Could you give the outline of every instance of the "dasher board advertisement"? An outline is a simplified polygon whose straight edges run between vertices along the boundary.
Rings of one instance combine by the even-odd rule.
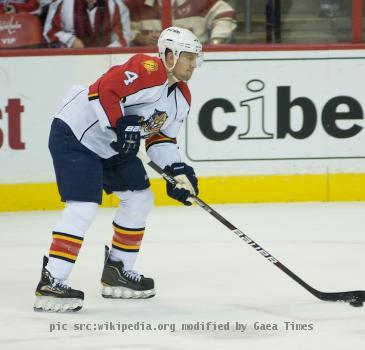
[[[350,58],[346,52],[337,51],[335,55],[329,56],[328,51],[318,52],[313,58],[313,52],[300,51],[287,53],[281,57],[278,53],[273,58],[264,53],[243,57],[207,58],[199,71],[199,78],[192,83],[193,97],[193,106],[187,122],[186,145],[186,155],[192,161],[273,160],[365,158],[365,142],[364,119],[365,97],[363,86],[365,75],[365,53],[358,54]]]

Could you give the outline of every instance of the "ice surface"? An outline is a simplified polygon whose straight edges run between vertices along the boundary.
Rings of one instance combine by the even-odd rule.
[[[110,243],[112,232],[111,225],[114,209],[100,209],[96,220],[87,234],[77,262],[69,280],[69,284],[84,291],[86,295],[83,310],[74,314],[57,314],[37,313],[33,312],[34,291],[40,276],[42,257],[47,252],[51,239],[51,230],[61,213],[56,211],[44,212],[0,213],[0,266],[1,274],[0,349],[39,349],[94,350],[129,349],[133,350],[248,349],[302,350],[313,349],[363,349],[365,345],[365,308],[354,308],[346,304],[319,301],[241,240],[215,219],[197,206],[191,208],[179,207],[155,207],[150,217],[136,268],[142,273],[155,279],[157,296],[148,300],[115,300],[103,299],[100,294],[101,286],[99,282],[103,263],[104,245]],[[365,237],[364,227],[365,203],[308,203],[302,204],[219,205],[214,208],[312,286],[322,291],[337,291],[365,289],[365,268],[364,259]],[[278,330],[254,330],[255,323],[277,325]],[[305,330],[285,330],[285,321],[291,326],[314,328]],[[190,324],[201,329],[183,330],[183,324]],[[236,330],[236,323],[247,324],[245,331]],[[121,327],[133,327],[123,332]],[[82,326],[90,329],[78,330]]]

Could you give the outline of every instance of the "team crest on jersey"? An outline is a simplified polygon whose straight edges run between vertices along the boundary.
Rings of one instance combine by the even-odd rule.
[[[154,134],[158,133],[164,124],[168,117],[167,113],[164,111],[160,111],[156,109],[155,109],[154,113],[146,120],[142,117],[141,116],[142,120],[140,121],[141,127],[141,133],[143,137]]]
[[[146,69],[149,74],[158,70],[158,64],[152,60],[147,60],[142,62],[143,67]]]

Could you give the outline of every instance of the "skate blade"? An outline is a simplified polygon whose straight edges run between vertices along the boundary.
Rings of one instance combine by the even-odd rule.
[[[104,298],[125,299],[146,299],[151,298],[155,296],[155,291],[154,289],[141,291],[131,289],[123,287],[103,286],[102,291],[102,295]]]
[[[57,298],[49,296],[37,296],[36,300],[33,307],[34,311],[38,312],[61,313],[67,313],[76,312],[80,310],[83,306],[83,302],[81,299],[71,298]]]

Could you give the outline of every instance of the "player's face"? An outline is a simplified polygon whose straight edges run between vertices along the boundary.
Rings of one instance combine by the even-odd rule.
[[[183,81],[186,81],[190,79],[192,75],[194,70],[197,66],[197,54],[188,52],[181,52],[180,56],[179,57],[173,70],[173,72],[176,78]]]

